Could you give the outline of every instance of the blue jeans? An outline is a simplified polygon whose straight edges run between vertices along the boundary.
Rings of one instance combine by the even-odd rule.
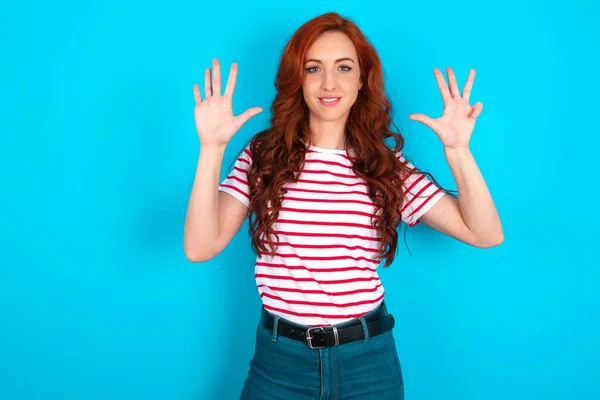
[[[376,336],[361,340],[321,349],[310,349],[306,344],[271,332],[259,323],[256,334],[256,344],[254,356],[250,363],[250,369],[239,400],[351,400],[371,400],[404,399],[404,382],[392,330]],[[375,310],[355,320],[335,325],[339,328],[360,320],[366,330],[363,318],[378,310]],[[275,315],[276,323],[283,318]],[[384,308],[386,314],[384,302],[379,306]],[[268,312],[263,307],[262,312]]]

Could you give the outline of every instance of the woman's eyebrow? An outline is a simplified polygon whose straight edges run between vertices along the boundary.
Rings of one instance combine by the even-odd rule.
[[[351,58],[347,57],[343,57],[345,58],[341,58],[334,61],[337,63],[337,62],[346,61],[350,61],[354,63],[356,62]],[[311,58],[312,59],[308,59],[304,62],[314,62],[322,64],[324,63],[320,60]]]

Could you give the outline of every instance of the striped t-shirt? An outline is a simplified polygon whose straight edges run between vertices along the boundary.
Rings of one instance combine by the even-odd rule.
[[[255,280],[264,308],[276,315],[303,325],[318,326],[337,324],[363,315],[377,307],[384,297],[384,289],[377,272],[380,262],[374,258],[381,240],[371,221],[375,206],[367,193],[367,183],[353,173],[350,159],[345,150],[327,149],[310,145],[306,154],[304,168],[297,183],[286,183],[281,210],[273,228],[279,237],[280,244],[274,257],[258,254],[255,265]],[[405,181],[405,200],[402,212],[402,220],[411,226],[417,225],[419,218],[445,194],[424,175],[418,173]],[[219,190],[231,194],[245,205],[249,205],[249,191],[246,172],[253,160],[247,146],[229,174],[219,186]],[[398,152],[397,157],[406,162],[402,154]]]

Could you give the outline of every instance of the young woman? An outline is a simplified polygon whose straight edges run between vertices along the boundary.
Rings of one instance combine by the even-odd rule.
[[[503,230],[491,196],[468,146],[482,103],[469,104],[475,72],[471,71],[461,94],[453,70],[447,69],[448,85],[439,69],[434,71],[444,105],[442,116],[436,119],[417,113],[409,117],[428,126],[438,135],[458,189],[458,197],[449,195],[408,161],[402,154],[403,136],[390,130],[392,105],[385,95],[381,64],[376,51],[353,22],[332,12],[311,20],[297,30],[283,51],[275,84],[277,89],[269,128],[255,135],[244,149],[229,176],[219,184],[219,175],[226,145],[247,120],[263,110],[256,106],[235,117],[231,109],[238,65],[232,64],[223,95],[219,61],[205,71],[205,93],[202,99],[198,85],[194,85],[196,126],[200,141],[200,154],[185,223],[185,255],[193,262],[207,261],[221,252],[248,217],[257,260],[255,266],[256,283],[263,305],[256,333],[256,347],[241,399],[403,399],[404,383],[392,332],[395,322],[384,301],[384,289],[375,270],[383,259],[388,267],[395,258],[398,236],[397,229],[402,222],[412,226],[420,222],[474,247],[498,246],[503,240]],[[385,141],[395,139],[393,149]]]

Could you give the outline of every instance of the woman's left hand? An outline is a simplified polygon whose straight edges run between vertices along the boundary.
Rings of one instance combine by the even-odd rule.
[[[449,88],[440,70],[436,68],[434,72],[443,101],[444,107],[441,117],[434,119],[422,114],[410,114],[409,119],[421,122],[432,129],[438,136],[442,142],[445,148],[468,148],[470,139],[474,128],[476,119],[482,111],[483,105],[480,101],[472,106],[468,103],[475,76],[475,70],[471,69],[461,96],[454,72],[451,68],[445,68],[448,76]]]

